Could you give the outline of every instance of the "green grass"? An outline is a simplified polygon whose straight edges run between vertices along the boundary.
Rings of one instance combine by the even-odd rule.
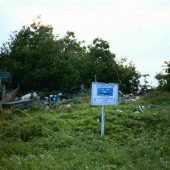
[[[0,114],[0,169],[5,170],[48,170],[46,169],[53,170],[77,170],[81,169],[100,170],[153,170],[166,170],[170,169],[169,151],[170,115],[170,94],[168,93],[157,92],[152,94],[148,94],[145,98],[133,103],[121,104],[117,107],[106,107],[106,117],[105,136],[103,141],[100,136],[101,118],[101,107],[90,107],[90,97],[86,96],[82,97],[80,102],[71,107],[72,108],[62,105],[52,108],[52,110],[45,111],[29,110],[6,110]],[[144,112],[137,114],[133,113],[133,111],[137,105],[144,105],[145,107]],[[117,108],[123,111],[122,113],[116,113],[115,110]],[[152,107],[148,107],[148,105],[152,105]]]

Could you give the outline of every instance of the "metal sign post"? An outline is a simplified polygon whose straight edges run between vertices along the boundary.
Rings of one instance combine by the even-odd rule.
[[[105,119],[105,116],[106,106],[112,105],[110,106],[117,106],[118,104],[118,84],[112,83],[108,83],[92,82],[92,88],[91,105],[94,106],[102,106],[102,110],[101,123],[101,137],[104,138]]]
[[[104,138],[104,134],[105,124],[105,110],[106,110],[105,106],[106,105],[102,106],[102,110],[101,123],[101,137]]]

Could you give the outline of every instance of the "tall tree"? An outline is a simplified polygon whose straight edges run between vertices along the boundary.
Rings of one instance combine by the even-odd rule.
[[[97,75],[97,79],[98,81],[109,82],[113,81],[115,76],[113,74],[114,70],[113,69],[113,63],[115,63],[114,57],[115,59],[115,54],[111,53],[109,48],[109,44],[108,42],[98,38],[97,38],[95,39],[94,39],[93,43],[89,46],[88,50],[89,50],[88,54],[89,58],[89,62],[88,64],[90,69],[89,72],[89,77],[92,79],[94,79],[94,75]]]

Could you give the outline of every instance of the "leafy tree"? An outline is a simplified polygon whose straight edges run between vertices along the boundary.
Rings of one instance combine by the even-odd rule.
[[[45,88],[54,89],[67,89],[74,86],[80,84],[80,72],[82,63],[81,60],[85,52],[84,48],[81,47],[81,43],[76,40],[73,32],[67,32],[66,36],[60,39],[53,35],[53,28],[48,25],[42,25],[39,21],[28,26],[24,26],[19,32],[15,32],[8,43],[4,44],[1,50],[2,60],[4,64],[4,68],[14,73],[14,77],[13,81],[15,86],[19,82],[22,89],[41,89]]]
[[[97,75],[97,81],[110,82],[111,82],[115,79],[113,74],[114,72],[114,68],[113,70],[114,65],[113,65],[115,62],[114,57],[115,59],[115,54],[110,53],[109,44],[108,42],[98,38],[95,38],[93,42],[88,48],[89,51],[87,55],[88,55],[88,66],[90,69],[88,74],[92,81],[93,79],[94,81],[94,75]]]
[[[83,82],[86,87],[90,87],[95,75],[97,75],[97,80],[101,82],[116,82],[125,85],[120,87],[125,92],[131,92],[134,88],[138,86],[140,76],[133,63],[126,64],[124,60],[118,63],[115,59],[115,55],[110,51],[108,42],[104,40],[97,38],[87,47],[83,45],[83,42],[79,41],[75,38],[74,32],[67,32],[63,38],[54,35],[52,26],[48,25],[42,25],[41,21],[38,20],[29,26],[23,26],[19,32],[14,32],[9,41],[2,46],[0,52],[0,67],[13,73],[13,83],[15,87],[19,81],[21,89],[26,90],[41,90],[45,89],[52,90],[67,90],[75,87],[79,87]]]
[[[166,61],[163,63],[165,63],[164,67],[163,71],[164,69],[164,73],[159,73],[154,77],[158,80],[159,84],[159,87],[157,88],[162,89],[164,89],[170,91],[170,61]]]
[[[118,64],[117,68],[119,75],[120,85],[120,89],[124,92],[129,93],[133,93],[131,92],[135,93],[138,89],[139,82],[139,78],[141,77],[140,73],[137,71],[135,66],[132,62],[128,63],[127,64],[127,60],[126,58],[122,58],[121,60],[117,62]]]
[[[15,32],[11,38],[10,42],[9,42],[3,46],[1,54],[4,60],[6,69],[14,73],[14,77],[13,81],[15,85],[19,82],[21,86],[21,87],[33,89],[37,87],[39,85],[46,82],[42,81],[42,77],[45,75],[50,76],[51,72],[50,73],[51,64],[53,63],[52,60],[51,55],[49,55],[49,51],[53,53],[53,41],[54,37],[52,33],[53,30],[51,26],[45,26],[38,22],[39,23],[34,23],[29,26],[24,26],[19,32]]]
[[[130,63],[126,63],[127,60],[125,59],[118,61],[115,60],[116,57],[115,54],[111,53],[109,48],[109,44],[108,42],[98,38],[95,38],[93,42],[88,48],[87,58],[86,61],[87,61],[86,66],[91,69],[87,69],[87,71],[85,75],[89,77],[90,79],[89,83],[90,82],[94,79],[94,75],[97,75],[97,81],[102,82],[113,82],[118,83],[120,84],[120,88],[123,92],[128,93],[137,91],[138,89],[140,74],[136,69],[135,65],[131,62]]]
[[[60,65],[61,75],[60,80],[63,85],[64,83],[65,89],[69,89],[70,87],[74,87],[80,85],[82,80],[82,74],[85,74],[81,72],[83,65],[83,64],[82,60],[85,54],[85,49],[82,45],[82,42],[76,40],[75,37],[74,32],[67,32],[66,36],[60,40],[62,44],[62,46],[60,49],[61,52],[59,58],[61,59],[58,61],[58,65]]]

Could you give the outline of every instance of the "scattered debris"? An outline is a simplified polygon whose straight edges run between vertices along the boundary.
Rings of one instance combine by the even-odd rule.
[[[72,107],[71,104],[67,104],[66,106],[67,108],[71,108]]]
[[[67,104],[71,101],[68,99],[62,99],[61,103],[63,104]]]
[[[139,113],[143,112],[144,108],[144,106],[137,106],[134,111],[134,113]]]
[[[119,101],[120,103],[124,103],[127,104],[125,103],[135,102],[141,98],[138,96],[136,96],[132,94],[127,94],[129,95],[123,95],[119,96]]]
[[[124,111],[117,109],[115,109],[114,112],[118,113],[122,113]]]
[[[21,97],[22,102],[23,101],[27,101],[31,99],[37,98],[38,96],[36,92],[33,92],[29,93]]]
[[[3,107],[10,108],[18,109],[22,109],[34,107],[40,107],[40,102],[41,104],[42,105],[41,101],[39,99],[39,97],[37,93],[35,92],[31,92],[25,95],[20,98],[15,96],[13,95],[14,96],[13,99],[14,100],[9,100],[6,102],[4,102],[2,103]],[[11,99],[12,97],[11,98],[12,94],[12,92],[10,97]],[[36,105],[35,103],[36,100]],[[7,95],[6,97],[8,97]]]
[[[132,102],[136,102],[136,99],[133,98],[129,100]]]
[[[27,108],[25,107],[29,107],[28,106],[31,101],[32,100],[18,100],[20,101],[15,101],[11,102],[3,103],[3,107],[6,108],[22,109]]]
[[[64,95],[61,93],[57,93],[59,94],[53,94],[55,95],[50,94],[49,97],[45,96],[42,101],[44,105],[52,105],[61,100],[61,97]]]
[[[147,108],[149,109],[153,109],[159,107],[156,105],[152,104],[148,104]]]

